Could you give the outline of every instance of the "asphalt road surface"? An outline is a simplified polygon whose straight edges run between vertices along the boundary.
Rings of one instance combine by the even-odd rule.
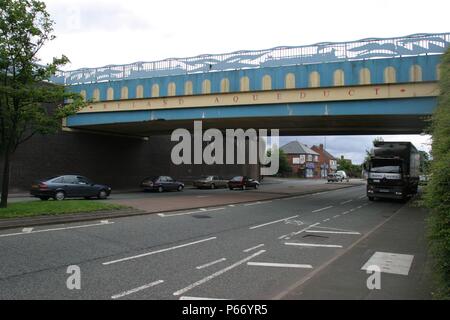
[[[298,290],[298,285],[324,276],[323,270],[334,261],[345,259],[345,254],[381,226],[387,224],[406,204],[393,201],[368,202],[364,185],[349,188],[281,199],[195,210],[180,211],[110,220],[47,226],[16,230],[4,230],[0,232],[0,299],[242,299],[302,299],[302,292],[297,296],[291,295]],[[69,265],[80,269],[80,289],[68,290],[67,282],[73,283],[73,268],[68,270]],[[365,288],[365,273],[360,264],[353,266],[359,273],[355,278],[359,287]],[[339,298],[340,285],[334,285],[330,290]],[[326,298],[326,292],[320,292],[314,298]]]

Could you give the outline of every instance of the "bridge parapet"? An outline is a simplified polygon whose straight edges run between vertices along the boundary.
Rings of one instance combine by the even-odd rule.
[[[223,54],[209,54],[186,58],[173,58],[150,62],[139,62],[123,65],[113,65],[97,68],[87,68],[71,71],[61,71],[52,80],[53,82],[66,85],[93,83],[158,77],[233,70],[241,70],[254,68],[275,67],[310,64],[361,60],[372,59],[441,54],[445,51],[450,42],[450,33],[437,33],[435,34],[416,34],[404,37],[386,38],[369,38],[356,41],[335,43],[327,42],[304,46],[285,46],[262,50],[240,51]]]

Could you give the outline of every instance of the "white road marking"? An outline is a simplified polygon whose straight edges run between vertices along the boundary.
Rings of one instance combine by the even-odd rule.
[[[358,206],[357,209],[361,209],[362,207],[363,206]]]
[[[331,208],[334,206],[330,206],[326,207],[312,211],[312,213],[314,213],[326,210]]]
[[[335,248],[342,248],[342,246],[340,245],[331,245],[319,244],[301,243],[292,243],[286,242],[285,245],[299,246],[312,247],[318,247]]]
[[[1,234],[0,237],[5,237],[21,235],[26,235],[38,233],[67,230],[83,228],[107,225],[115,223],[113,222],[109,222],[107,223],[101,223],[85,225],[68,227],[64,227],[48,229],[31,231],[27,232],[14,233],[10,234]]]
[[[273,201],[271,200],[267,201],[259,201],[251,203],[247,203],[243,205],[245,206],[250,206],[262,204],[270,203]]]
[[[216,237],[211,237],[209,238],[200,240],[180,245],[155,251],[153,251],[146,253],[138,255],[128,257],[116,260],[105,262],[101,264],[105,265],[108,265],[120,262],[126,261],[143,257],[147,256],[164,252],[173,250],[192,245],[216,239]]]
[[[276,263],[256,262],[247,262],[247,265],[252,266],[263,266],[272,267],[291,268],[299,268],[310,269],[314,268],[310,265],[308,264],[292,264]]]
[[[178,299],[180,300],[229,300],[227,299],[212,298],[202,297],[195,297],[187,296],[183,296]]]
[[[217,260],[216,260],[200,266],[198,266],[195,268],[199,270],[213,265],[219,263],[223,261],[226,261],[226,258],[222,258]]]
[[[104,224],[108,224],[109,222],[109,220],[101,220],[100,223]]]
[[[259,244],[259,245],[243,250],[243,252],[247,253],[248,252],[261,247],[265,245],[263,244]]]
[[[340,205],[343,205],[349,203],[353,201],[352,199],[345,201],[340,203]]]
[[[29,233],[33,231],[33,228],[23,228],[22,231],[22,233]]]
[[[357,199],[361,199],[366,198],[366,195],[364,195],[360,197]]]
[[[161,217],[169,217],[176,216],[189,215],[199,213],[211,212],[216,211],[223,210],[226,208],[222,207],[221,208],[217,208],[207,209],[203,208],[199,210],[195,211],[186,212],[171,214],[157,214]]]
[[[351,211],[346,211],[341,214],[344,215],[345,215],[349,213]]]
[[[335,231],[317,230],[308,230],[305,232],[310,233],[318,233],[335,234],[341,234],[356,235],[360,235],[360,233],[359,232],[343,231]]]
[[[323,222],[326,222],[331,220],[328,218],[326,219],[324,219]]]
[[[307,230],[312,227],[314,227],[320,224],[321,223],[316,223],[311,225],[310,225],[296,232],[292,232],[290,233],[279,237],[278,239],[282,239],[284,238],[289,239],[294,236],[299,234]]]
[[[163,280],[160,280],[153,282],[127,291],[111,296],[111,299],[116,299],[132,294],[149,288],[164,282]]]
[[[333,218],[337,218],[341,216],[340,215],[337,215],[333,216]]]
[[[257,252],[223,269],[188,286],[173,293],[173,295],[177,296],[182,294],[190,290],[211,280],[216,277],[220,276],[226,272],[231,270],[238,266],[243,264],[255,257],[262,254],[263,253],[267,251],[265,250],[261,250]]]
[[[235,205],[231,204],[232,205],[228,205],[228,207],[235,207]]]
[[[399,254],[395,253],[379,252],[375,252],[372,256],[361,269],[366,271],[371,266],[375,266],[379,267],[381,272],[394,274],[407,275],[409,274],[410,269],[414,256],[415,255]]]
[[[276,223],[288,220],[294,218],[298,217],[298,215],[294,215],[296,216],[293,216],[286,218],[274,221],[259,225],[248,228],[251,230],[265,226]]]

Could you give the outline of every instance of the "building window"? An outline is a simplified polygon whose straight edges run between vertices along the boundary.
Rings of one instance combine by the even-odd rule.
[[[262,90],[271,90],[272,88],[272,80],[270,76],[271,75],[264,75],[262,79]]]
[[[159,97],[160,93],[159,85],[157,84],[153,84],[151,93],[151,97]]]
[[[250,89],[250,85],[249,78],[246,76],[245,76],[240,79],[240,91],[249,91]]]
[[[226,93],[230,91],[230,84],[229,79],[225,78],[221,80],[221,91],[222,93]]]
[[[422,81],[422,69],[420,65],[412,65],[410,69],[410,81],[413,82],[417,82]]]
[[[320,87],[320,74],[316,71],[314,71],[310,73],[309,78],[309,87]]]
[[[96,102],[100,101],[100,91],[97,87],[97,89],[94,89],[93,94],[93,101]]]
[[[312,162],[312,155],[310,154],[308,155],[307,156],[307,160],[308,162]]]
[[[205,94],[210,94],[211,92],[211,84],[210,80],[207,79],[202,82],[202,93]]]
[[[128,87],[124,86],[123,88],[122,86],[121,93],[121,99],[128,99]]]
[[[362,85],[366,85],[371,84],[371,74],[369,69],[367,68],[362,68],[359,73],[359,84]]]
[[[193,85],[192,81],[186,81],[185,83],[184,94],[187,95],[193,95]]]
[[[108,87],[107,94],[107,100],[109,101],[114,100],[114,90],[111,86],[109,89]]]
[[[174,82],[170,82],[168,85],[168,89],[166,90],[168,90],[167,95],[170,96],[175,96],[176,94],[176,84]]]
[[[295,75],[292,73],[287,73],[285,77],[285,89],[294,89],[295,87]]]
[[[387,83],[395,83],[396,81],[396,71],[394,67],[386,67],[384,70],[384,82]]]
[[[137,99],[145,97],[144,96],[144,89],[142,85],[138,85],[136,88],[136,97]]]
[[[333,82],[334,86],[342,86],[345,84],[345,80],[344,71],[340,69],[336,70],[335,71],[333,77]]]

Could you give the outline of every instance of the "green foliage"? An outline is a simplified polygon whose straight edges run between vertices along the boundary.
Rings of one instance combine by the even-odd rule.
[[[277,149],[279,157],[279,167],[278,174],[280,175],[284,175],[289,174],[293,171],[292,170],[289,164],[287,156],[283,150],[279,149]],[[269,149],[268,151],[267,149],[267,157],[271,158],[272,150]],[[270,166],[270,164],[267,165]]]
[[[47,134],[56,132],[62,126],[62,119],[78,111],[84,104],[81,95],[66,92],[63,87],[50,84],[47,80],[56,72],[57,68],[65,64],[69,61],[67,57],[54,58],[53,62],[44,66],[39,64],[38,54],[41,48],[49,41],[53,40],[53,22],[46,10],[45,2],[34,0],[0,0],[0,157],[3,158],[4,166],[2,176],[2,195],[0,207],[6,206],[9,180],[9,168],[11,156],[20,144],[28,140],[36,134]]]
[[[438,106],[432,117],[431,133],[432,135],[432,158],[430,172],[430,180],[425,188],[424,203],[430,210],[430,217],[428,222],[429,230],[429,241],[431,252],[434,258],[438,289],[436,296],[438,298],[450,299],[450,50],[447,51],[442,60],[441,67],[440,94],[438,102]]]
[[[361,177],[361,165],[354,165],[350,160],[339,158],[341,159],[337,159],[337,170],[342,170],[346,172],[349,177]]]
[[[53,201],[32,201],[15,203],[11,204],[8,208],[0,209],[0,219],[7,218],[27,217],[43,215],[55,215],[84,212],[91,212],[107,210],[109,211],[121,209],[126,207],[121,205],[106,203],[102,201],[94,200],[75,200]]]

